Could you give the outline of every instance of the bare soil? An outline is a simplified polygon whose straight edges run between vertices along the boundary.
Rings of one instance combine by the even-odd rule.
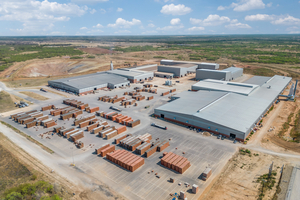
[[[113,51],[108,49],[100,48],[79,48],[80,50],[86,53],[93,54],[111,54],[115,52]]]
[[[210,190],[199,199],[206,200],[245,200],[243,199],[252,200],[256,200],[258,197],[260,188],[260,184],[256,182],[257,178],[262,175],[268,173],[268,169],[271,163],[274,162],[273,170],[277,172],[276,179],[276,183],[272,190],[267,191],[265,195],[264,200],[271,199],[276,191],[276,186],[278,182],[280,174],[280,169],[282,165],[289,162],[283,158],[262,153],[258,152],[251,152],[251,158],[249,154],[243,155],[237,152],[233,157],[227,164],[222,172],[220,176],[215,182]]]
[[[22,91],[24,92],[19,92],[33,98],[38,100],[45,101],[43,100],[48,100],[48,98],[33,92],[32,92]]]

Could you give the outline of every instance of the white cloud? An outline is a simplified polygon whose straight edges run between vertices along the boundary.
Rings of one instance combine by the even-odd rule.
[[[156,26],[152,23],[148,24],[148,27],[154,28]]]
[[[230,18],[229,18],[225,16],[213,15],[209,15],[206,19],[202,20],[200,19],[190,18],[190,23],[193,24],[197,24],[205,26],[217,26],[225,23],[229,23],[231,21]]]
[[[174,5],[175,4],[171,4],[163,6],[160,12],[164,14],[177,15],[184,15],[189,13],[192,12],[192,9],[182,4]]]
[[[95,25],[97,26],[93,26],[93,28],[102,28],[104,27],[100,24]]]
[[[93,9],[89,12],[92,14],[96,13],[97,11],[94,9]]]
[[[175,0],[154,0],[157,2],[162,2],[166,3],[169,2],[173,2]]]
[[[169,31],[176,30],[184,28],[184,26],[182,25],[178,25],[180,26],[166,26],[162,28],[158,27],[157,30],[164,31]]]
[[[118,7],[117,12],[122,12],[123,10],[123,8],[119,8]]]
[[[245,17],[245,20],[248,21],[271,21],[272,24],[277,25],[300,25],[300,19],[289,15],[279,16],[273,15],[261,14],[258,14],[254,15],[249,15]]]
[[[292,27],[290,27],[285,30],[289,32],[289,34],[299,34],[300,32],[300,27],[294,26]]]
[[[80,30],[86,30],[88,28],[86,27],[81,27]]]
[[[228,25],[225,25],[226,28],[235,29],[241,28],[242,29],[249,29],[252,27],[247,24],[239,23],[240,22],[236,23],[232,23]]]
[[[189,27],[188,31],[202,31],[206,29],[203,27],[198,27],[195,26],[190,28]]]
[[[275,19],[273,18],[275,17],[270,15],[264,14],[257,14],[255,15],[249,15],[245,17],[245,20],[248,21],[267,21]]]
[[[225,10],[227,8],[223,6],[220,6],[216,9],[219,10]]]
[[[266,5],[268,7],[272,7],[272,4],[274,3],[271,2]]]
[[[281,17],[271,22],[272,24],[279,25],[299,25],[300,23],[300,19],[298,18],[293,17],[293,16],[288,15],[284,17]]]
[[[172,25],[176,25],[180,24],[181,20],[179,18],[175,18],[171,20],[170,23]]]
[[[79,3],[85,3],[83,4],[92,3],[106,2],[110,0],[71,0],[72,2]]]
[[[100,9],[100,13],[103,14],[107,13],[106,12],[106,10],[104,9]]]
[[[233,2],[231,5],[227,6],[220,6],[219,5],[218,10],[223,10],[231,8],[233,8],[234,11],[239,11],[239,12],[251,10],[256,9],[264,9],[265,7],[265,5],[262,0],[238,0],[238,2],[237,3]]]
[[[133,18],[132,21],[126,21],[126,20],[122,18],[118,18],[115,23],[116,24],[109,24],[106,26],[114,28],[118,27],[121,28],[130,28],[132,26],[136,25],[140,25],[141,23],[141,21],[137,19]]]
[[[36,34],[43,34],[43,32],[51,30],[54,26],[54,23],[58,21],[68,21],[73,16],[81,16],[85,14],[89,8],[86,6],[79,6],[72,3],[67,3],[62,4],[57,2],[50,2],[46,0],[42,1],[32,0],[20,0],[6,1],[0,0],[0,20],[5,21],[18,21],[22,23],[24,29],[15,29],[14,31],[22,32],[25,34],[31,33]]]

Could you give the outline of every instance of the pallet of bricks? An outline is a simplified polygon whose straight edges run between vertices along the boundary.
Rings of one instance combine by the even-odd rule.
[[[101,131],[100,131],[98,135],[100,136],[98,137],[105,138],[107,137],[105,136],[111,133],[115,134],[116,135],[117,135],[117,131],[114,126],[110,126],[112,127],[108,127]]]
[[[80,139],[84,137],[84,135],[83,131],[79,131],[70,135],[70,138],[72,142],[76,142]]]
[[[95,154],[97,155],[101,155],[101,157],[105,157],[107,154],[112,152],[115,151],[115,145],[105,144],[107,145],[104,145],[100,148],[99,149],[95,149]]]
[[[145,157],[147,157],[147,158],[154,154],[154,153],[158,151],[159,152],[163,151],[163,150],[169,146],[170,146],[169,143],[169,141],[166,141],[166,140],[162,142],[161,141],[157,141],[153,142],[150,148],[149,149],[145,151]]]
[[[106,156],[107,159],[116,164],[120,166],[125,169],[129,170],[129,171],[133,172],[143,165],[144,165],[144,158],[142,158],[132,153],[125,150],[117,150],[112,153],[108,153]]]
[[[96,123],[97,123],[98,119],[94,118],[93,119],[89,119],[80,123],[79,124],[79,128],[84,128],[90,126],[88,125],[92,125]]]
[[[107,122],[105,121],[103,122],[99,122],[98,126],[96,127],[92,130],[91,129],[91,133],[95,134],[99,134],[99,132],[109,127]]]
[[[119,144],[121,140],[122,140],[130,136],[132,136],[132,134],[128,134],[121,136],[115,139],[115,144]]]
[[[140,124],[140,120],[136,120],[131,122],[130,123],[129,121],[128,126],[133,128],[134,127]]]
[[[49,128],[57,125],[55,121],[51,118],[41,121],[39,125],[46,127],[44,128]]]
[[[75,118],[80,115],[83,114],[82,110],[76,109],[74,110],[73,110],[70,112],[64,113],[66,114],[61,114],[61,118],[62,120],[66,120],[71,118]]]
[[[31,112],[32,113],[36,113],[38,111],[36,110],[32,110],[34,111],[24,112],[19,113],[12,115],[11,114],[11,118],[15,121],[19,123],[21,123],[21,120],[26,118],[30,117]]]
[[[24,123],[26,126],[26,128],[30,128],[35,126],[39,124],[40,124],[40,122],[44,120],[49,119],[49,117],[47,116],[43,116],[39,117],[33,117],[34,119],[33,121],[29,120],[25,121],[27,122],[24,121]]]
[[[152,138],[151,134],[147,133],[143,135],[133,136],[128,137],[120,141],[120,146],[129,150],[133,151],[137,150],[135,149],[142,144],[146,143],[150,143],[150,142]]]
[[[176,89],[172,89],[171,88],[170,93],[172,93],[176,91]]]
[[[62,136],[64,136],[68,133],[75,130],[75,128],[64,128],[66,129],[61,129],[59,130],[59,134]]]
[[[41,111],[45,111],[50,110],[55,108],[55,106],[53,105],[49,105],[44,107],[43,108],[42,106]]]
[[[124,101],[120,104],[123,106],[133,105],[137,102],[136,101],[135,99],[132,99]]]
[[[85,121],[90,120],[95,118],[95,115],[93,115],[77,120],[74,121],[74,126],[77,126],[81,123]]]
[[[150,88],[154,85],[150,84],[144,84],[143,86],[146,88]]]
[[[183,174],[191,165],[189,161],[185,157],[181,156],[178,155],[171,152],[165,152],[162,159],[161,160],[161,164],[166,167],[175,171],[180,172],[178,173]]]
[[[52,116],[56,116],[65,114],[76,110],[76,108],[72,107],[69,106],[69,107],[60,108],[50,111],[50,113]]]
[[[169,92],[171,91],[168,91],[164,93],[163,92],[161,96],[165,96],[171,93]]]

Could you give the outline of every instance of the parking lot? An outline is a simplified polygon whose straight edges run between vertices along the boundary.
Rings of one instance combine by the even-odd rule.
[[[145,164],[134,172],[129,172],[107,160],[94,154],[94,150],[108,143],[112,144],[115,139],[106,140],[84,130],[85,137],[79,140],[84,143],[85,147],[81,149],[77,149],[73,143],[64,138],[57,135],[48,137],[52,139],[41,138],[39,135],[48,131],[53,130],[53,128],[45,129],[41,127],[27,129],[22,125],[18,124],[7,117],[2,120],[14,126],[51,149],[57,154],[70,162],[75,162],[77,171],[92,175],[96,178],[104,182],[115,190],[129,199],[167,199],[171,198],[170,194],[179,193],[182,191],[186,192],[188,199],[197,199],[201,194],[205,188],[220,171],[236,150],[236,147],[228,141],[217,140],[216,137],[207,137],[188,128],[150,117],[153,112],[153,109],[169,101],[168,96],[162,97],[161,93],[169,90],[169,87],[163,88],[158,88],[158,93],[154,94],[142,92],[141,94],[147,96],[154,96],[154,100],[150,101],[145,100],[137,102],[138,106],[129,106],[125,108],[117,104],[106,103],[98,100],[98,97],[106,95],[111,96],[117,95],[121,97],[125,91],[132,91],[136,85],[132,85],[131,88],[123,89],[119,89],[112,91],[100,91],[100,93],[79,97],[73,96],[69,99],[76,99],[89,104],[91,108],[99,106],[101,111],[107,112],[112,111],[109,107],[114,106],[122,109],[122,114],[130,116],[134,120],[141,119],[141,124],[134,128],[129,128],[124,134],[142,135],[149,132],[152,135],[153,141],[158,138],[161,141],[170,139],[170,146],[162,152],[156,152],[150,157],[145,159]],[[172,152],[185,157],[191,162],[191,166],[183,175],[164,167],[159,163],[163,152]],[[74,118],[64,121],[59,119],[60,116],[53,117],[49,115],[51,111],[43,111],[44,115],[47,115],[57,121],[57,127],[62,126],[66,128],[73,127]],[[37,109],[39,111],[41,106],[52,104],[59,108],[65,107],[61,98],[56,100],[48,101],[42,105],[37,105],[31,106],[32,110]],[[212,168],[213,175],[208,181],[204,182],[199,177],[206,167]],[[191,186],[195,184],[199,186],[199,191],[196,195],[191,193]],[[123,125],[98,117],[99,120],[106,120],[110,126],[120,127]],[[169,130],[165,130],[151,126],[153,122],[157,123],[163,126],[167,126]],[[84,112],[77,118],[80,118],[91,114]],[[175,182],[171,183],[167,180],[174,178]],[[188,183],[190,187],[186,187],[184,183]],[[117,145],[116,149],[123,149]],[[147,110],[144,106],[150,106]],[[160,178],[155,175],[156,173]]]

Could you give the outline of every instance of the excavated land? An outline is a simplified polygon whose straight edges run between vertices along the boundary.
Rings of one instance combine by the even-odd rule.
[[[280,171],[283,164],[290,163],[285,159],[280,157],[262,153],[258,152],[251,151],[250,155],[247,153],[244,155],[238,152],[229,161],[220,175],[212,185],[210,190],[204,195],[198,199],[207,200],[240,200],[244,199],[251,200],[257,200],[260,192],[261,185],[257,182],[257,178],[269,172],[270,163],[274,162],[273,173],[275,170],[277,174],[275,179],[276,181],[275,185],[273,186],[271,190],[267,190],[263,199],[272,199],[276,191],[276,187],[278,183],[280,175]]]

